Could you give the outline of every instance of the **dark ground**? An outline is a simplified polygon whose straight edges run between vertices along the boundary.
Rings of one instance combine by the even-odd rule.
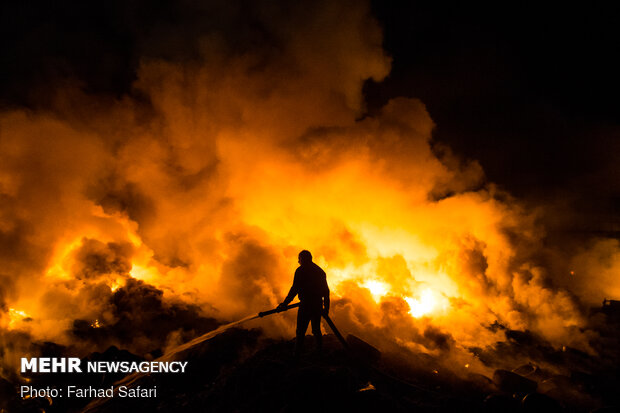
[[[192,412],[202,411],[215,412],[373,411],[460,412],[596,412],[617,411],[620,406],[619,324],[617,318],[597,312],[594,316],[604,321],[600,336],[594,344],[600,356],[595,357],[570,348],[555,349],[530,333],[506,330],[507,341],[490,348],[470,349],[485,364],[495,370],[491,378],[473,373],[457,376],[443,358],[424,354],[382,354],[364,342],[351,336],[347,338],[351,349],[347,352],[333,334],[325,336],[325,348],[322,354],[314,353],[314,340],[308,336],[305,355],[297,363],[293,357],[294,341],[265,339],[259,330],[232,329],[178,354],[178,360],[189,360],[188,372],[184,374],[154,374],[138,378],[130,385],[145,388],[157,386],[159,397],[134,399],[116,397],[94,401],[72,398],[20,400],[17,396],[18,385],[3,381],[0,385],[3,412],[70,412],[74,411],[103,412],[135,411]],[[31,384],[41,387],[52,385],[61,388],[68,384],[75,384],[75,375],[47,375],[32,376]],[[122,376],[83,374],[83,386],[108,387],[119,380]],[[106,360],[137,360],[141,358],[111,346],[104,354],[94,353],[87,358]],[[517,364],[524,359],[532,360],[527,364]],[[497,324],[489,328],[503,328]],[[556,366],[555,373],[548,366]]]

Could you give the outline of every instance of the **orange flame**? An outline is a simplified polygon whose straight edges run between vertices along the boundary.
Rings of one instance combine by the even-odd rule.
[[[8,311],[9,319],[8,328],[13,329],[17,327],[23,320],[30,318],[30,316],[24,311],[18,310],[14,308],[9,308],[9,313]]]

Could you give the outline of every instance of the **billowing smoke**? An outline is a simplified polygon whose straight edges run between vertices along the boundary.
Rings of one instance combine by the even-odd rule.
[[[333,297],[335,322],[382,347],[451,354],[474,360],[468,349],[506,340],[505,331],[524,330],[555,346],[573,346],[590,353],[584,305],[618,293],[618,242],[601,241],[572,258],[571,269],[581,277],[573,282],[544,244],[544,229],[533,212],[485,179],[481,166],[432,141],[433,122],[423,103],[416,99],[394,98],[376,116],[364,116],[363,85],[367,79],[382,80],[390,71],[390,58],[383,52],[381,30],[367,7],[351,1],[294,3],[250,2],[244,10],[223,3],[203,10],[193,4],[180,4],[182,26],[136,34],[141,54],[132,92],[114,100],[81,91],[79,85],[63,82],[44,97],[53,103],[39,110],[12,109],[0,113],[0,306],[5,340],[16,353],[34,351],[19,337],[99,350],[113,344],[144,355],[186,339],[215,325],[274,307],[286,296],[300,249],[312,250],[316,262],[326,270]],[[276,336],[291,336],[294,322],[289,315],[263,322],[265,330]],[[15,360],[3,353],[5,366]]]

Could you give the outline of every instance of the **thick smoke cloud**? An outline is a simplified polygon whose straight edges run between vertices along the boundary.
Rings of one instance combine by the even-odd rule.
[[[218,323],[214,320],[200,315],[201,311],[197,306],[180,302],[164,301],[163,292],[139,280],[129,279],[124,287],[119,288],[116,292],[98,297],[105,304],[101,311],[101,315],[94,323],[90,320],[74,320],[71,334],[78,339],[98,348],[104,348],[110,345],[119,345],[133,349],[140,354],[160,354],[169,343],[169,339],[185,342],[191,338],[214,328]]]
[[[287,294],[299,249],[309,248],[327,272],[334,299],[334,318],[338,324],[384,348],[445,354],[476,363],[467,347],[488,346],[506,339],[504,331],[488,328],[495,323],[542,337],[554,346],[571,345],[590,352],[578,292],[558,281],[553,253],[545,250],[535,211],[528,210],[486,180],[478,162],[462,160],[448,148],[431,144],[434,124],[423,103],[415,99],[393,99],[375,116],[363,117],[362,85],[369,78],[379,81],[389,74],[390,61],[381,48],[381,31],[366,6],[347,2],[283,4],[249,2],[244,9],[227,3],[166,5],[178,22],[166,27],[157,12],[141,17],[152,22],[132,35],[141,53],[131,92],[117,99],[84,92],[77,83],[66,82],[45,97],[51,103],[45,110],[12,109],[0,114],[0,151],[5,161],[0,166],[0,256],[4,283],[0,295],[7,340],[16,329],[33,338],[82,348],[115,344],[143,355],[181,341],[214,325],[210,317],[225,322],[275,306]],[[611,272],[617,262],[617,245],[602,244],[576,257],[574,265],[590,275],[589,259]],[[262,324],[272,336],[289,336],[293,330],[292,314]],[[618,287],[613,283],[602,291],[612,294]],[[125,10],[131,22],[135,11]]]
[[[106,244],[94,239],[83,239],[81,247],[75,252],[75,264],[71,271],[78,279],[85,278],[96,278],[102,275],[114,274],[123,275],[128,275],[132,267],[131,263],[131,259],[133,247],[131,243],[120,244],[111,242]]]

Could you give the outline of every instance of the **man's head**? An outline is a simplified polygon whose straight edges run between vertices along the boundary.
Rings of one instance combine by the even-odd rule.
[[[310,252],[306,250],[303,250],[299,253],[298,257],[298,261],[300,265],[308,264],[312,262],[312,256]]]

